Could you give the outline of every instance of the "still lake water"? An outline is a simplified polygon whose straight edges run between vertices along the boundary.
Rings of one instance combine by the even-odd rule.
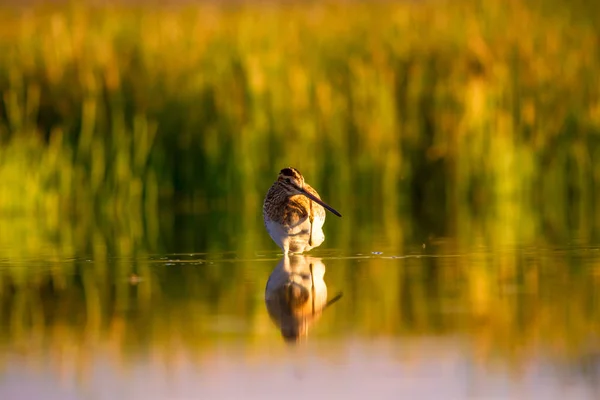
[[[119,239],[124,251],[107,251],[102,240],[76,241],[79,232],[27,246],[27,235],[12,240],[4,233],[0,257],[0,399],[233,399],[379,398],[458,399],[600,399],[600,245],[578,241],[551,244],[490,246],[481,241],[442,236],[419,241],[408,235],[401,241],[371,232],[372,240],[347,240],[352,246],[336,247],[336,237],[343,233],[330,218],[325,227],[327,239],[320,249],[284,260],[260,225],[246,235],[258,244],[225,245],[217,251],[186,229],[165,239],[160,252],[141,251]],[[292,292],[280,288],[291,278],[297,283],[296,303],[285,302]]]

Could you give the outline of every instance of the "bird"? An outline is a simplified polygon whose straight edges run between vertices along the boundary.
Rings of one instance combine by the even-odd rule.
[[[340,217],[340,213],[321,200],[318,192],[306,183],[301,173],[296,168],[288,167],[280,171],[277,179],[267,192],[263,205],[263,217],[266,229],[273,240],[283,251],[285,256],[291,253],[303,253],[321,245],[325,238],[322,229],[325,219],[325,209]]]

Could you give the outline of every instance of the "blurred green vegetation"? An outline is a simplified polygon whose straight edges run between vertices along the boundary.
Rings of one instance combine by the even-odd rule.
[[[138,219],[162,209],[239,212],[250,227],[267,188],[281,166],[296,165],[323,196],[359,223],[413,214],[444,224],[442,231],[462,229],[455,221],[482,216],[503,220],[507,226],[519,225],[513,240],[526,240],[548,229],[590,236],[599,223],[595,210],[598,198],[600,143],[599,25],[594,23],[594,5],[581,2],[497,1],[317,3],[143,7],[77,5],[18,9],[5,7],[0,13],[0,214],[36,216],[62,221],[72,218]],[[534,208],[542,218],[528,217]]]

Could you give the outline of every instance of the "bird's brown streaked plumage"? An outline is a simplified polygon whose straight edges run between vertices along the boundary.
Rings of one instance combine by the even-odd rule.
[[[294,168],[285,168],[280,171],[278,178],[267,193],[263,206],[263,216],[266,227],[272,239],[281,247],[285,254],[289,252],[298,253],[309,250],[320,245],[324,239],[322,228],[325,218],[325,208],[339,216],[340,214],[321,200],[319,194],[309,184],[305,183],[303,176]]]

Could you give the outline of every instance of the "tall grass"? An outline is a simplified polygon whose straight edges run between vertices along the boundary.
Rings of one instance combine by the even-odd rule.
[[[331,203],[343,208],[358,223],[410,212],[449,222],[448,230],[462,229],[455,221],[481,214],[520,227],[507,234],[517,241],[534,236],[548,224],[560,231],[574,228],[587,237],[600,221],[588,217],[597,206],[600,150],[600,104],[598,28],[576,7],[538,7],[534,1],[462,1],[452,2],[270,4],[231,7],[206,4],[169,9],[77,6],[31,10],[5,10],[0,15],[0,210],[2,214],[78,216],[88,214],[128,218],[173,205],[195,210],[259,210],[263,194],[280,167],[295,164]],[[543,221],[526,218],[532,208],[541,211]]]

